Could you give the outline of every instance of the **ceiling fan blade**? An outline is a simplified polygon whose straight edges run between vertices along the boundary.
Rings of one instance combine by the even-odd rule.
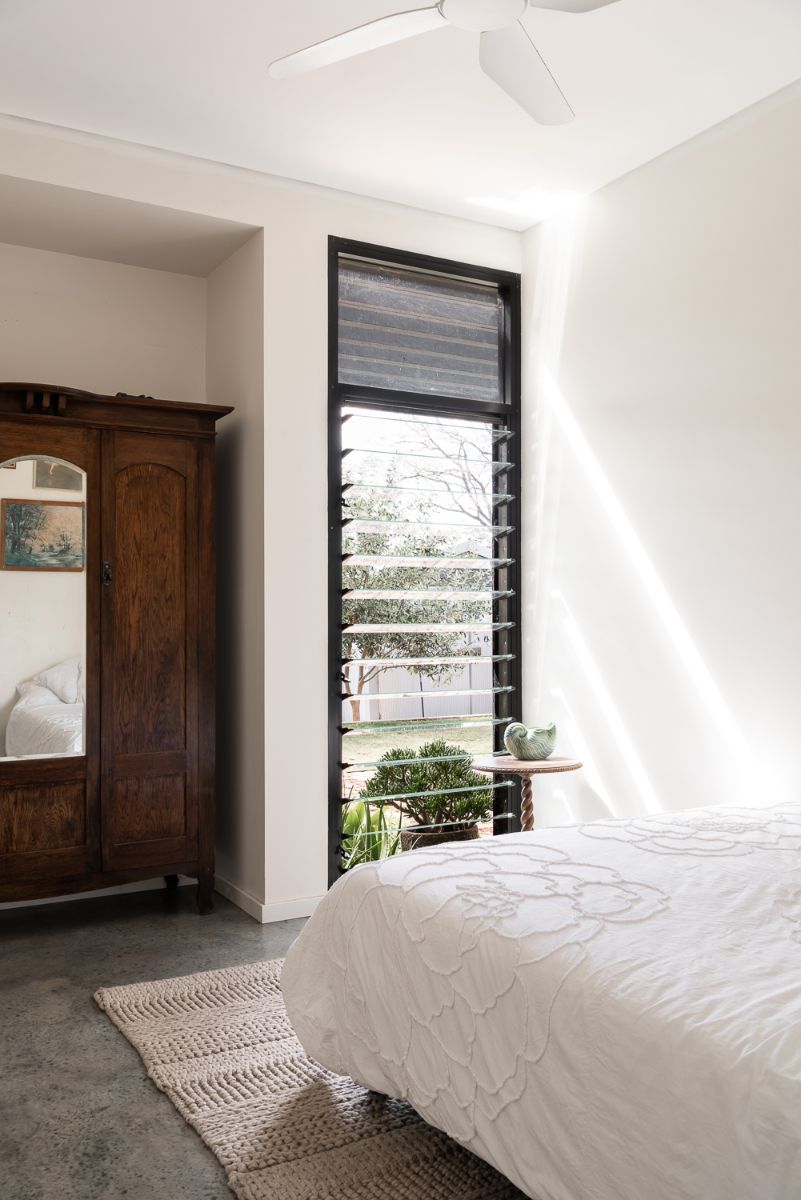
[[[447,25],[437,5],[398,13],[383,17],[280,58],[270,64],[269,73],[273,78],[282,78],[311,71],[355,56]]]
[[[546,9],[571,13],[586,13],[609,5],[619,0],[529,0],[530,7],[542,9]]]
[[[550,71],[520,22],[501,29],[482,33],[480,39],[480,64],[483,71],[539,123],[549,125],[563,124],[573,119],[574,113]]]

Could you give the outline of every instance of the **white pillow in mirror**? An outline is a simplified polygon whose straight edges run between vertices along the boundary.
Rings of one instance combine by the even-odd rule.
[[[30,680],[17,684],[17,691],[21,701],[30,708],[48,705],[59,704],[59,698],[49,689]]]
[[[32,678],[31,682],[50,689],[63,702],[67,704],[77,703],[79,698],[79,681],[80,659],[76,657],[62,662],[40,673]]]

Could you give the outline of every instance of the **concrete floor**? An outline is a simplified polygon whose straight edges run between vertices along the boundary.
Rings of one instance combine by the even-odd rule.
[[[304,923],[299,920],[261,926],[218,895],[214,914],[199,918],[194,909],[194,889],[186,887],[175,893],[145,892],[0,912],[0,1195],[3,1200],[139,1200],[231,1200],[222,1168],[168,1101],[147,1079],[139,1056],[92,1001],[97,987],[149,980],[283,956]]]

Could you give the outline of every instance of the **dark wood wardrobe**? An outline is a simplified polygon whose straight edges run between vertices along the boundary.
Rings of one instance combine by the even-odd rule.
[[[210,911],[213,883],[215,708],[214,655],[214,424],[232,409],[125,395],[107,396],[37,384],[0,383],[0,692],[0,776],[0,902],[53,896],[161,876],[174,886],[180,873],[198,879],[199,911]]]

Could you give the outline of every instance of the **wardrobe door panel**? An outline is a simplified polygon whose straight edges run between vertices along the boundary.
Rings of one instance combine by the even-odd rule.
[[[197,721],[198,473],[196,444],[186,439],[126,433],[104,434],[104,612],[103,843],[104,867],[133,868],[191,860],[197,857]]]
[[[0,420],[0,902],[68,890],[100,867],[99,777],[99,729],[100,473],[99,435],[93,430],[57,426],[48,417],[20,412]]]
[[[22,853],[68,849],[84,846],[86,842],[86,792],[84,780],[79,779],[42,788],[41,784],[5,788],[0,807],[0,854]]]
[[[113,579],[115,632],[112,665],[116,681],[114,746],[117,754],[151,753],[182,750],[186,743],[186,647],[187,597],[186,593],[187,481],[181,473],[160,464],[134,464],[118,471],[115,483],[116,537]]]

